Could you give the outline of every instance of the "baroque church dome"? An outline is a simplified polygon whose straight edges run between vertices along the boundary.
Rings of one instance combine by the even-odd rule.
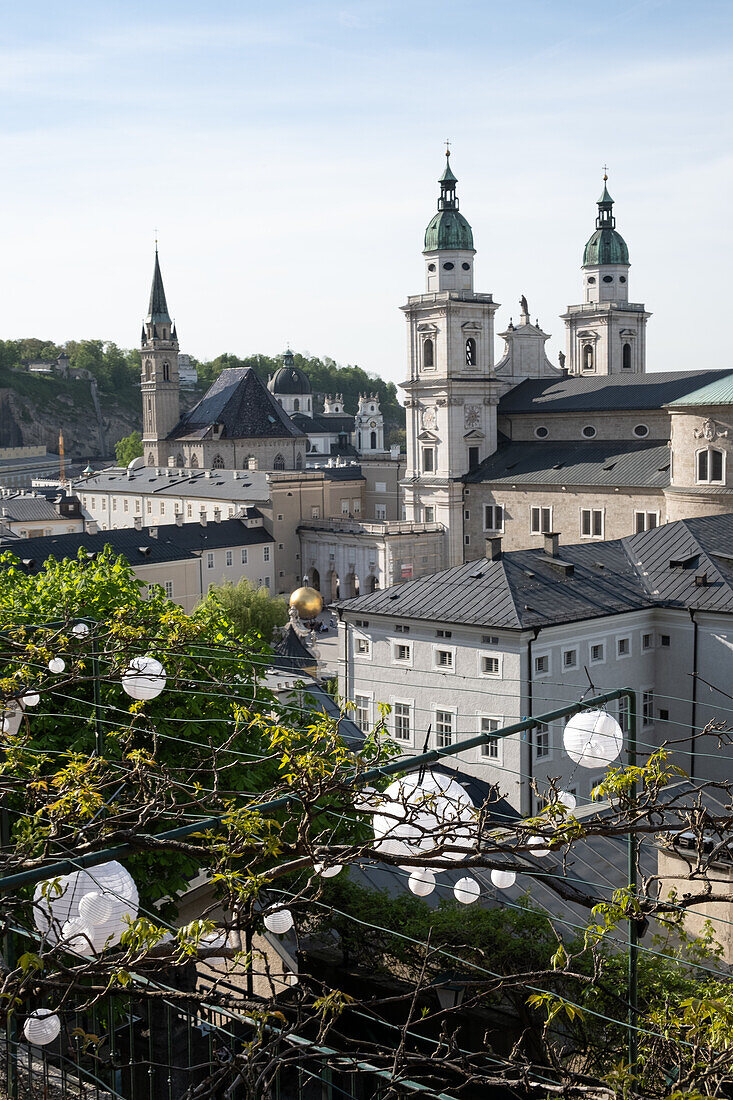
[[[275,372],[268,383],[268,388],[272,394],[291,395],[308,395],[312,393],[312,387],[306,374],[294,365],[292,352],[288,350],[284,356],[284,365]]]
[[[424,252],[447,249],[456,250],[474,250],[472,227],[459,211],[459,204],[455,187],[457,180],[450,167],[448,151],[445,170],[440,178],[441,193],[438,203],[438,210],[425,230]]]
[[[583,258],[583,267],[590,266],[613,264],[629,265],[629,257],[627,244],[615,228],[615,219],[612,212],[613,201],[604,182],[604,190],[597,204],[599,212],[596,222],[596,229],[585,246]]]

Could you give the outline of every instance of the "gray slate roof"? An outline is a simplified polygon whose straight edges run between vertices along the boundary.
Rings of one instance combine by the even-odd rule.
[[[515,630],[590,619],[657,606],[690,608],[733,612],[733,514],[678,521],[622,540],[561,546],[557,560],[536,549],[504,553],[498,561],[481,560],[339,603],[340,610],[356,613]],[[563,571],[560,561],[573,566],[571,574]],[[696,577],[706,575],[706,585],[696,584]]]
[[[46,520],[59,520],[60,514],[53,502],[45,497],[22,494],[12,497],[5,497],[0,500],[0,511],[2,515],[2,520],[6,522],[20,522]]]
[[[301,438],[304,433],[295,425],[252,368],[237,368],[224,369],[204,396],[180,421],[167,438],[194,440],[212,438],[215,423],[222,426],[222,437],[230,439],[265,438]]]
[[[499,415],[515,413],[545,413],[581,411],[660,409],[667,404],[692,393],[711,383],[718,383],[733,376],[733,369],[650,373],[645,375],[580,377],[528,380],[515,387],[500,400],[498,409]]]
[[[233,502],[267,501],[270,496],[268,477],[264,471],[237,471],[236,479],[231,471],[182,470],[170,467],[159,474],[157,467],[142,467],[129,473],[125,467],[110,467],[75,482],[74,488],[77,493],[107,492],[111,493],[150,494],[185,498],[210,499]]]
[[[305,433],[320,434],[337,434],[341,433],[350,434],[354,432],[355,426],[355,417],[347,415],[331,415],[317,414],[310,416],[301,412],[291,413],[291,418]]]
[[[626,441],[575,441],[515,442],[501,447],[464,479],[469,482],[551,485],[571,484],[577,486],[590,485],[594,486],[664,488],[670,483],[670,452],[666,442]]]

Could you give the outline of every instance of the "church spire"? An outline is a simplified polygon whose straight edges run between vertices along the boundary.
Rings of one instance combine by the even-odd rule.
[[[596,228],[600,229],[606,228],[615,229],[615,218],[613,214],[613,209],[614,201],[608,192],[607,183],[608,177],[604,170],[603,181],[604,185],[602,194],[597,201],[598,211],[598,215],[596,221]]]
[[[169,315],[159,262],[158,251],[156,242],[154,271],[149,303],[149,307],[146,322],[154,324],[163,323],[170,324],[171,319]]]

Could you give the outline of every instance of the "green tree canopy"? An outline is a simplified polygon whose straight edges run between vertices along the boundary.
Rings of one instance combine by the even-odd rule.
[[[217,586],[212,586],[199,607],[215,615],[220,612],[224,614],[239,636],[243,638],[254,631],[268,642],[272,641],[275,629],[285,624],[288,620],[288,603],[284,598],[273,597],[267,587],[256,587],[248,578],[242,577],[236,585],[230,582]]]
[[[120,466],[126,466],[135,458],[143,455],[143,451],[141,434],[138,431],[134,431],[127,436],[123,437],[115,443],[115,453],[117,461]]]

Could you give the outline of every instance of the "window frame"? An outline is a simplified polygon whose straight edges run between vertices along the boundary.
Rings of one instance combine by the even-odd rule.
[[[530,505],[530,533],[536,535],[551,533],[553,530],[553,506],[534,505]],[[544,519],[544,513],[549,513],[549,519],[548,526],[545,528],[543,521]],[[538,513],[538,526],[534,527],[534,513]]]
[[[645,729],[654,724],[655,691],[653,687],[640,687],[641,702],[640,711],[641,726]]]
[[[448,674],[455,674],[456,664],[456,646],[432,645],[432,662],[433,670]],[[447,665],[440,664],[438,660],[438,653],[445,652],[451,654],[451,663]]]
[[[586,508],[582,507],[578,510],[580,515],[579,527],[580,539],[594,539],[603,540],[605,536],[605,508]],[[584,518],[588,516],[588,532],[584,532]],[[600,516],[600,530],[596,534],[596,518]]]
[[[502,674],[503,658],[503,654],[499,653],[490,653],[478,652],[478,668],[479,676],[483,678],[488,678],[492,679],[501,678]],[[484,662],[487,660],[497,661],[497,670],[494,672],[484,670]]]
[[[545,651],[543,652],[533,652],[532,657],[533,662],[532,673],[532,677],[533,679],[550,675],[552,671],[552,663],[550,651]],[[547,668],[543,670],[539,670],[537,667],[538,660],[547,660]]]
[[[590,640],[588,644],[588,664],[598,665],[606,663],[606,656],[607,652],[606,645],[606,638],[600,639]],[[594,648],[601,648],[601,655],[597,657],[592,656]]]
[[[435,744],[435,748],[444,748],[454,744],[457,733],[456,724],[457,712],[456,707],[434,704],[432,709]],[[451,720],[450,727],[450,740],[441,742],[441,731],[437,730],[439,722],[438,715],[450,715]]]
[[[392,721],[392,736],[394,740],[403,745],[407,744],[414,745],[414,699],[406,699],[393,697],[389,700],[393,711],[391,715]],[[406,707],[408,711],[407,719],[408,723],[408,737],[404,738],[397,736],[397,718],[396,707]]]
[[[695,478],[696,484],[726,485],[726,452],[717,447],[707,446],[696,450],[695,455]],[[719,479],[712,476],[712,455],[719,455],[721,459],[721,475]],[[705,475],[701,477],[700,470],[700,461],[703,455],[706,456],[705,471]]]
[[[562,672],[577,670],[578,668],[578,648],[576,645],[575,647],[562,650]],[[568,664],[565,659],[567,654],[573,653],[574,659],[572,663]]]
[[[504,533],[505,527],[505,509],[503,504],[495,503],[483,505],[483,528],[484,532],[500,533]],[[487,517],[490,510],[494,525],[490,526],[487,525]],[[497,517],[497,510],[500,512],[501,522],[499,526],[495,526],[495,522]]]
[[[632,656],[632,634],[624,634],[614,636],[615,648],[615,655],[617,660],[627,659]],[[619,646],[623,642],[628,642],[628,651],[625,653],[620,652]]]
[[[353,638],[353,649],[354,657],[360,660],[372,660],[372,652],[373,650],[372,639],[364,635],[354,633]],[[366,649],[360,650],[360,645],[365,645]]]
[[[411,641],[405,641],[391,639],[392,662],[400,667],[412,667],[413,663],[413,647]],[[401,658],[398,654],[398,647],[405,647],[408,651],[407,656]]]
[[[660,512],[651,510],[635,509],[634,514],[634,533],[637,534],[645,533],[660,526]],[[654,522],[650,526],[649,521],[649,517],[654,517]],[[639,526],[639,518],[643,519],[641,529]]]
[[[354,691],[353,704],[354,702],[353,717],[354,723],[361,732],[368,733],[373,724],[373,704],[374,698],[373,693],[367,690],[361,690],[358,692]],[[361,724],[358,717],[360,709],[357,699],[365,699],[367,704],[366,711],[366,725],[364,729]]]
[[[532,728],[532,751],[535,762],[547,763],[552,760],[554,753],[554,723],[543,723]],[[546,737],[545,751],[540,752],[539,736]]]
[[[483,744],[479,746],[478,753],[479,760],[483,763],[489,763],[497,767],[503,767],[503,746],[504,738],[500,738]],[[496,723],[496,729],[500,729],[504,724],[504,718],[500,716],[481,714],[477,714],[477,732],[480,734],[491,731],[484,730],[483,725],[484,722],[491,722]],[[495,751],[494,755],[489,754],[486,750],[490,747],[494,747]]]

